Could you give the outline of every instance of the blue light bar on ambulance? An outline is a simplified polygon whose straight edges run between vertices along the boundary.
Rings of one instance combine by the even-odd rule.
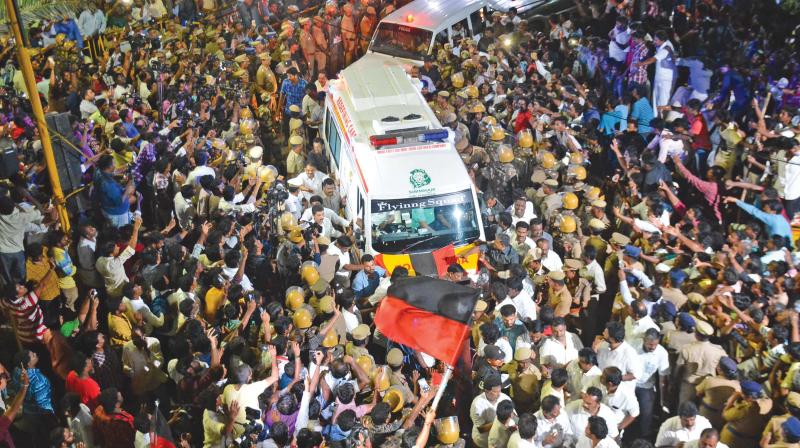
[[[433,129],[420,132],[402,132],[394,134],[387,134],[370,136],[369,140],[371,145],[377,148],[384,146],[389,146],[398,145],[404,143],[431,142],[440,142],[446,140],[449,136],[449,131],[446,129]]]

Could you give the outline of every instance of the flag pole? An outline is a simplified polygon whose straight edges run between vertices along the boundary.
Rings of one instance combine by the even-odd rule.
[[[446,365],[446,368],[440,385],[432,402],[431,407],[433,410],[437,409],[439,402],[450,379],[452,375],[453,369],[450,365]]]

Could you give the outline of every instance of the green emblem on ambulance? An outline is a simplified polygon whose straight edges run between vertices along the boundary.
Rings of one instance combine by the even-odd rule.
[[[412,186],[417,189],[425,186],[431,183],[431,178],[425,170],[421,169],[415,169],[410,172],[410,176],[409,180]]]

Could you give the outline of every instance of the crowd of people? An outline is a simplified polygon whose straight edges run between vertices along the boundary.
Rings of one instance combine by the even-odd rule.
[[[457,364],[448,383],[442,361],[384,337],[372,321],[390,286],[414,274],[362,252],[363,222],[344,215],[344,198],[320,134],[328,80],[364,54],[378,21],[396,8],[394,0],[293,1],[137,0],[81,4],[86,9],[51,21],[26,23],[39,97],[46,111],[69,119],[72,135],[49,131],[62,150],[79,154],[82,185],[69,201],[70,229],[58,217],[36,123],[12,40],[0,40],[0,137],[19,157],[19,170],[0,185],[0,263],[3,287],[0,362],[0,443],[10,447],[451,447],[632,447],[733,448],[800,447],[800,260],[793,223],[800,208],[800,65],[793,19],[777,3],[740,0],[575,0],[567,11],[543,18],[516,11],[485,11],[482,23],[453,27],[452,43],[438,42],[428,56],[408,70],[458,150],[478,192],[486,240],[472,242],[478,269],[453,261],[443,279],[481,290],[466,343],[470,355]]]

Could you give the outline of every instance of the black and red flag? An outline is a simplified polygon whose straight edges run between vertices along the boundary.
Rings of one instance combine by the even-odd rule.
[[[398,280],[389,287],[387,295],[380,304],[375,317],[375,325],[388,339],[426,353],[451,366],[455,365],[462,353],[462,348],[470,331],[472,314],[480,292],[473,288],[430,277],[417,276]]]

